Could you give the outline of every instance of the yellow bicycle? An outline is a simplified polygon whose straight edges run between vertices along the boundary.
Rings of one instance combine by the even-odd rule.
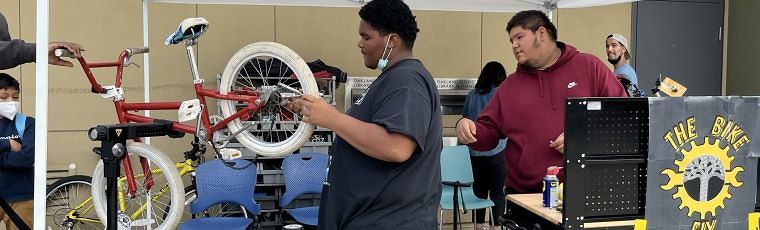
[[[47,192],[46,226],[56,229],[94,229],[103,230],[104,226],[96,213],[91,191],[92,177],[81,175],[75,175],[60,179],[49,186]],[[159,168],[151,168],[154,188],[160,188],[153,194],[146,195],[147,190],[137,189],[142,193],[130,198],[126,193],[126,177],[120,177],[116,185],[120,188],[118,192],[119,217],[120,225],[140,229],[167,219],[167,212],[172,204],[169,195],[169,186],[167,181],[158,180],[164,172]],[[185,160],[174,165],[180,176],[190,175],[191,180],[197,162],[203,162],[204,146],[194,143],[193,149],[185,153]],[[240,216],[249,217],[242,206],[225,204],[221,204],[208,210],[203,216]],[[195,185],[186,186],[184,192],[185,202],[177,205],[187,205],[196,199]],[[140,187],[145,184],[145,174],[136,174],[135,179]],[[145,144],[132,143],[130,153],[135,152],[135,145],[140,146]],[[182,218],[190,218],[190,214],[186,212]],[[151,202],[145,202],[146,197],[150,197]],[[149,222],[145,220],[153,220]]]

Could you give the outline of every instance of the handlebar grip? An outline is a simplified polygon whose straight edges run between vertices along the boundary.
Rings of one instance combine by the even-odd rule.
[[[131,54],[131,55],[147,53],[149,52],[149,47],[141,47],[137,48],[128,48],[128,49]]]
[[[63,57],[76,58],[76,56],[72,53],[69,51],[65,49],[55,49],[54,52],[55,56],[59,57]]]

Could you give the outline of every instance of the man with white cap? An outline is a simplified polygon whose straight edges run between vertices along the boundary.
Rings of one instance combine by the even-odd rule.
[[[608,56],[608,61],[614,65],[614,73],[617,75],[626,75],[629,79],[633,85],[638,85],[637,76],[634,70],[629,63],[631,56],[629,49],[630,47],[626,38],[622,35],[613,33],[607,36],[606,41],[606,52]]]

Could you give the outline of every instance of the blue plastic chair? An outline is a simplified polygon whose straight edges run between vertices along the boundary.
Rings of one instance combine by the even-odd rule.
[[[461,144],[461,146],[444,146],[440,157],[441,163],[441,176],[443,182],[457,182],[464,184],[472,184],[474,181],[468,147]],[[495,205],[491,200],[478,198],[474,193],[472,186],[467,186],[460,189],[461,193],[458,194],[459,206],[459,210],[470,210],[488,208]],[[454,206],[453,202],[454,188],[455,187],[443,184],[442,187],[442,194],[440,204],[442,210],[453,210]]]
[[[217,204],[224,203],[233,203],[241,205],[250,213],[259,215],[261,211],[260,205],[254,200],[254,192],[256,181],[256,166],[248,161],[240,159],[230,161],[235,163],[234,167],[239,168],[246,166],[249,167],[240,170],[231,168],[223,164],[222,160],[214,160],[208,161],[200,165],[196,169],[196,174],[197,200],[190,204],[190,210],[192,214],[198,214]],[[252,219],[241,217],[205,217],[203,218],[193,219],[181,224],[179,229],[184,230],[230,229],[245,229],[254,222]]]
[[[328,165],[328,157],[326,154],[314,153],[301,153],[292,155],[283,160],[283,173],[285,185],[285,192],[279,201],[280,207],[284,207],[288,205],[300,195],[311,194],[321,194],[323,183]],[[283,209],[289,214],[298,222],[308,225],[317,226],[318,220],[319,206],[313,206],[311,207],[301,207],[289,209]]]

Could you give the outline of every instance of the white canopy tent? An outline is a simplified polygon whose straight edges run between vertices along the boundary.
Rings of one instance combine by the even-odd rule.
[[[547,12],[560,8],[575,8],[615,4],[635,1],[633,0],[404,0],[412,9],[419,10],[463,11],[488,12],[517,12],[531,9],[540,10]],[[178,3],[207,4],[237,4],[260,5],[301,6],[340,7],[357,7],[372,0],[151,0],[155,2]]]
[[[559,8],[576,8],[616,4],[636,1],[638,0],[404,0],[413,10],[463,11],[486,12],[518,12],[524,10],[542,10],[551,16],[552,12]],[[35,230],[45,230],[45,203],[46,189],[40,189],[46,187],[47,161],[47,136],[48,126],[47,122],[48,94],[48,66],[44,64],[38,64],[36,68],[35,103],[36,130],[35,173],[35,182],[34,207]],[[148,1],[171,3],[200,4],[233,4],[256,5],[297,6],[333,7],[359,7],[372,0],[143,0],[143,45],[148,46],[148,22],[147,13]],[[47,63],[47,51],[49,24],[49,0],[37,0],[36,30],[37,56],[36,63]],[[145,101],[149,101],[149,57],[147,53],[144,58],[144,89]]]

